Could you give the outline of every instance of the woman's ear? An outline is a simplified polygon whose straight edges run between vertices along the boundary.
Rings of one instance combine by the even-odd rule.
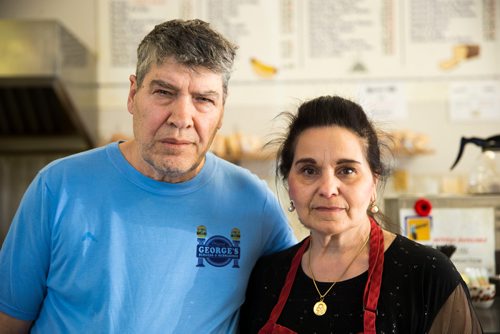
[[[378,177],[374,176],[373,179],[373,186],[371,198],[371,202],[374,203],[376,202],[377,198],[377,190],[379,179]]]

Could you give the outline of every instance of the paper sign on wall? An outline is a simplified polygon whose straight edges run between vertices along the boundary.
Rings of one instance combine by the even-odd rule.
[[[416,216],[413,209],[400,209],[400,215],[401,229],[403,235],[422,244],[428,245],[433,247],[445,245],[454,245],[457,249],[451,258],[452,261],[460,272],[464,272],[466,267],[483,267],[487,269],[490,275],[495,273],[495,251],[494,208],[433,208],[431,216],[424,217]]]

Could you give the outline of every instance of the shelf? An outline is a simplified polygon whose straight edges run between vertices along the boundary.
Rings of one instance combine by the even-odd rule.
[[[237,154],[228,154],[220,155],[212,152],[221,158],[234,163],[239,163],[242,161],[260,161],[264,162],[269,161],[274,161],[276,157],[276,153],[271,151],[264,152],[249,152]]]
[[[416,149],[412,150],[406,149],[397,149],[392,151],[395,157],[412,157],[417,156],[434,154],[435,152],[434,150],[430,149]]]

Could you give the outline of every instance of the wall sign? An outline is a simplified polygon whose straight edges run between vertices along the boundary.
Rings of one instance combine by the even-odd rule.
[[[272,0],[106,0],[98,2],[99,27],[100,77],[101,82],[123,82],[123,78],[134,71],[136,46],[140,39],[157,23],[174,18],[200,18],[209,22],[240,46],[233,83],[247,83],[274,80],[290,83],[313,81],[333,81],[340,78],[348,79],[379,78],[387,79],[439,77],[450,78],[467,75],[500,75],[498,63],[500,16],[495,14],[500,11],[499,2],[494,0],[473,1],[387,0],[326,1]]]
[[[485,267],[491,275],[495,274],[495,241],[494,218],[495,213],[493,208],[434,208],[431,215],[426,217],[416,216],[414,210],[410,209],[401,209],[400,214],[401,228],[403,235],[420,243],[434,247],[446,245],[453,245],[457,248],[451,259],[460,272],[465,272],[465,268],[470,267]]]

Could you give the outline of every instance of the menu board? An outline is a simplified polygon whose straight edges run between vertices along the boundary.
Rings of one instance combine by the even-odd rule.
[[[435,1],[431,0],[338,0],[334,1],[312,0],[307,1],[289,0],[108,0],[98,2],[99,26],[99,80],[103,83],[124,82],[124,78],[135,71],[136,48],[141,39],[154,25],[173,18],[199,18],[210,22],[214,27],[240,46],[232,80],[233,85],[270,81],[299,85],[310,82],[334,82],[338,80],[390,79],[451,78],[497,78],[500,72],[497,60],[500,49],[500,15],[499,2],[495,0],[470,1],[450,0]]]

